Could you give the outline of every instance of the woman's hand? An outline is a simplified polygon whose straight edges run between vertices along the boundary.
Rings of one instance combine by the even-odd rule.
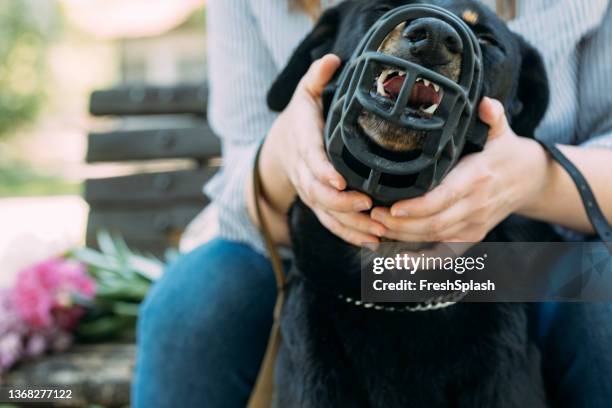
[[[406,242],[480,242],[489,231],[510,214],[530,205],[530,200],[537,196],[538,191],[545,188],[549,163],[545,153],[538,143],[530,139],[519,137],[511,130],[506,119],[503,107],[500,102],[489,98],[484,98],[479,107],[480,118],[490,126],[487,142],[483,151],[464,157],[436,188],[421,197],[396,202],[391,208],[376,207],[372,210],[371,217],[388,228],[385,237]]]
[[[266,140],[262,153],[264,184],[268,200],[277,211],[284,214],[295,197],[295,192],[313,210],[322,224],[339,237],[353,244],[376,243],[385,230],[382,226],[363,212],[371,208],[372,202],[368,196],[355,191],[345,192],[346,182],[330,163],[324,150],[322,132],[324,125],[322,111],[321,96],[324,88],[340,65],[339,57],[330,54],[315,62],[300,82],[289,105],[279,116],[273,125]],[[277,163],[279,166],[265,165],[265,157],[272,159],[267,162]],[[276,179],[265,178],[271,171]]]

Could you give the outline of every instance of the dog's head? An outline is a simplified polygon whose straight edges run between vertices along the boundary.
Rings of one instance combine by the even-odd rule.
[[[463,20],[477,37],[482,51],[484,77],[482,94],[500,100],[504,106],[512,127],[518,135],[531,136],[546,111],[549,93],[544,65],[537,51],[517,35],[511,32],[503,21],[490,10],[475,0],[440,1],[398,0],[375,1],[371,0],[348,0],[325,12],[309,35],[305,38],[295,51],[287,65],[273,84],[268,95],[268,105],[275,110],[283,110],[288,103],[297,84],[313,61],[327,53],[335,53],[346,64],[360,40],[379,17],[396,7],[408,4],[425,3],[438,5],[453,13]],[[433,18],[418,18],[400,24],[391,31],[380,46],[378,51],[422,65],[456,82],[461,75],[462,43],[455,29],[443,21]],[[361,130],[377,146],[391,152],[406,152],[420,149],[427,134],[423,131],[410,130],[390,123],[371,113],[363,111],[358,120]],[[427,117],[435,113],[443,96],[443,90],[436,84],[421,78],[416,83],[411,93],[409,103],[420,116]],[[390,105],[397,96],[405,77],[403,72],[393,69],[382,69],[372,87],[372,93],[378,98],[387,99]]]

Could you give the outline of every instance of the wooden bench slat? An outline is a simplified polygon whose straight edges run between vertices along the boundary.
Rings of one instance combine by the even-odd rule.
[[[150,239],[154,237],[164,237],[173,232],[182,231],[194,217],[204,209],[207,202],[203,200],[201,204],[191,204],[176,206],[162,210],[158,209],[138,209],[128,210],[124,209],[116,210],[99,209],[94,207],[90,211],[87,230],[89,235],[94,235],[100,230],[116,231],[121,233],[123,237],[130,238]]]
[[[140,237],[127,237],[122,234],[122,237],[130,249],[130,250],[144,254],[150,254],[162,259],[167,249],[177,247],[178,235],[175,240],[168,237],[156,235],[156,236],[144,238]],[[92,234],[86,236],[86,245],[90,248],[99,249],[96,235]]]
[[[169,114],[192,114],[204,116],[206,112],[207,90],[206,85],[182,85],[170,87],[148,86],[141,86],[133,85],[113,89],[93,91],[90,98],[90,113],[95,116],[110,115],[146,115]]]
[[[85,181],[85,199],[91,206],[124,207],[132,205],[140,208],[151,207],[188,201],[195,202],[201,202],[205,199],[201,188],[217,171],[218,167],[207,167],[198,169],[167,172],[147,173],[99,179],[90,179]]]
[[[99,162],[162,159],[173,158],[190,158],[202,160],[220,156],[221,151],[220,142],[208,125],[196,128],[149,130],[119,131],[104,133],[90,133],[88,137],[88,149],[86,159],[88,163]]]

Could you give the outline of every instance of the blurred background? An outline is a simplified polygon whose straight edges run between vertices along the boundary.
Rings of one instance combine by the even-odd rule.
[[[193,192],[188,196],[170,192],[174,201],[145,215],[137,201],[129,202],[129,194],[142,179],[126,179],[121,177],[134,174],[157,174],[156,178],[144,181],[168,192],[171,183],[182,185],[181,178],[173,179],[175,172],[197,169],[209,152],[193,158],[177,151],[175,135],[160,134],[160,129],[202,130],[204,105],[201,90],[206,78],[205,41],[205,0],[0,0],[0,287],[11,285],[17,271],[30,264],[79,245],[89,244],[99,227],[122,225],[140,212],[158,227],[153,231],[121,231],[129,242],[146,251],[160,253],[180,230],[206,203]],[[118,137],[150,144],[145,135],[134,130],[154,132],[161,145],[173,151],[165,154],[135,152],[131,157],[116,141]],[[202,176],[190,188],[200,194],[200,185],[207,176]],[[155,233],[164,234],[164,240],[150,238]],[[172,101],[184,104],[177,111]],[[92,94],[101,90],[97,102]],[[93,180],[94,184],[87,186],[84,180]],[[103,140],[116,142],[112,144],[99,143]],[[148,201],[156,201],[154,196],[147,196]],[[166,218],[154,219],[160,213]]]
[[[73,390],[73,398],[52,406],[128,407],[135,352],[134,335],[140,302],[171,260],[186,227],[208,204],[201,187],[219,168],[219,142],[206,123],[206,0],[0,0],[0,386],[23,388],[53,386]],[[0,408],[15,406],[0,391]]]

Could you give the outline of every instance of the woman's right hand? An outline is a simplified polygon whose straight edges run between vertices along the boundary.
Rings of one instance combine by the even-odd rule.
[[[263,148],[262,155],[274,161],[276,165],[263,165],[262,172],[264,187],[270,203],[280,212],[286,212],[297,194],[305,204],[313,210],[321,223],[333,233],[346,241],[356,245],[379,242],[379,237],[385,234],[385,226],[371,219],[365,211],[372,207],[372,199],[365,194],[355,191],[343,191],[346,187],[346,181],[333,167],[324,151],[322,131],[324,126],[321,97],[324,88],[340,65],[340,59],[331,53],[313,63],[298,85],[289,105],[278,117],[271,128]],[[267,177],[265,171],[277,168],[281,174],[274,174]],[[287,192],[288,185],[292,191]]]

